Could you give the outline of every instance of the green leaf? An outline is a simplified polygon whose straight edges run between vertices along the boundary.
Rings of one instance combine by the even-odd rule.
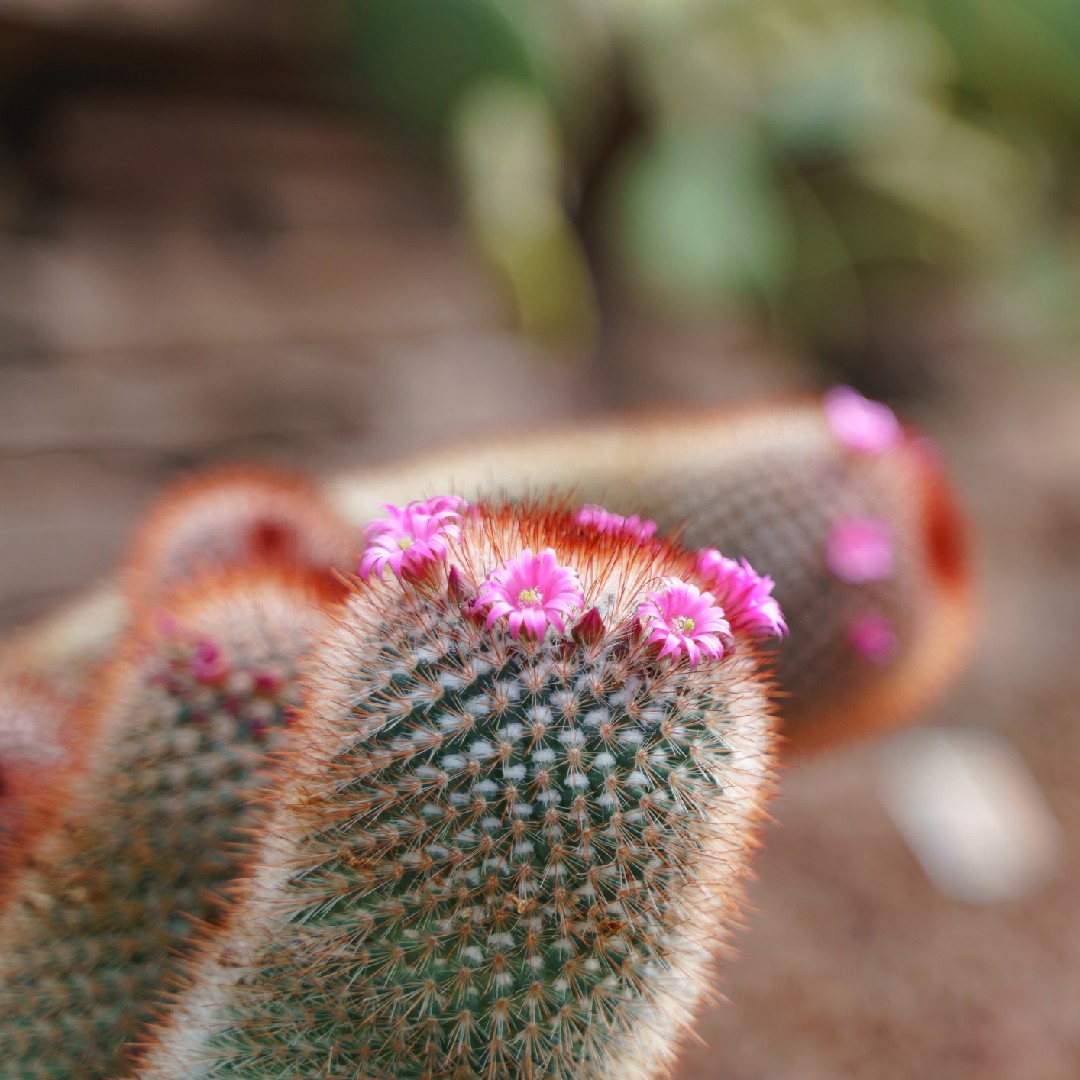
[[[369,104],[424,136],[435,136],[443,130],[462,96],[478,79],[499,75],[534,84],[536,72],[527,41],[501,5],[490,0],[350,0],[349,54],[355,66],[357,82]]]
[[[788,273],[790,239],[785,209],[774,188],[764,151],[753,135],[739,130],[721,134],[690,131],[663,135],[640,152],[625,170],[617,195],[617,230],[631,271],[648,286],[669,299],[694,303],[747,292],[770,295]]]

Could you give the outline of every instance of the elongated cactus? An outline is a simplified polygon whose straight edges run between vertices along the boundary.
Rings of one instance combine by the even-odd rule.
[[[263,809],[251,796],[267,778],[268,754],[280,746],[298,695],[297,674],[313,628],[324,620],[323,606],[337,595],[324,574],[259,566],[201,580],[144,615],[102,677],[93,701],[73,719],[78,749],[45,827],[24,852],[9,884],[0,921],[0,1060],[4,1077],[67,1080],[115,1077],[125,1065],[126,1043],[160,1004],[169,974],[199,923],[220,917],[222,888],[236,876],[241,861],[237,846],[262,819]]]
[[[965,529],[942,466],[928,440],[900,424],[888,409],[839,387],[823,400],[738,410],[598,419],[576,427],[446,448],[378,469],[358,469],[330,484],[331,499],[359,524],[377,516],[379,504],[419,498],[452,482],[462,496],[499,489],[513,495],[554,490],[570,492],[582,502],[600,502],[610,510],[653,518],[662,530],[678,529],[689,545],[718,548],[727,557],[745,557],[771,574],[792,632],[778,649],[777,678],[786,695],[782,726],[789,755],[816,751],[859,732],[881,730],[910,717],[953,676],[970,647],[974,618],[973,584]]]
[[[732,924],[776,750],[768,685],[754,639],[784,626],[766,585],[747,566],[714,576],[718,593],[707,593],[701,558],[614,516],[537,505],[468,507],[440,498],[398,510],[372,526],[360,580],[313,656],[315,688],[279,782],[278,806],[251,874],[227,923],[209,939],[191,984],[144,1061],[143,1078],[506,1078],[650,1077],[666,1069],[700,1001],[715,950]]]

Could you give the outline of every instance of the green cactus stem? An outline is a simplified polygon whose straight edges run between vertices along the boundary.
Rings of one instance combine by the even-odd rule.
[[[323,574],[264,568],[202,578],[146,613],[102,676],[93,701],[73,719],[75,759],[67,771],[50,824],[25,852],[10,882],[0,920],[0,1058],[3,1076],[21,1080],[101,1080],[121,1074],[128,1059],[128,1043],[160,1005],[174,969],[198,925],[221,917],[223,888],[237,875],[241,861],[240,843],[262,819],[265,807],[252,796],[268,779],[268,755],[282,745],[287,724],[299,700],[298,675],[311,630],[325,621],[324,605],[335,596]]]
[[[725,619],[725,595],[705,593],[694,556],[671,542],[588,526],[562,506],[472,506],[438,498],[373,523],[360,579],[313,655],[314,688],[280,777],[276,811],[228,921],[207,939],[184,994],[144,1057],[142,1080],[310,1078],[647,1078],[667,1070],[709,984],[714,957],[734,921],[776,754],[769,679],[746,623]]]

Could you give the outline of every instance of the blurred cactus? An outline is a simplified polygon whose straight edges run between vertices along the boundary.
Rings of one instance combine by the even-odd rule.
[[[687,412],[670,417],[612,419],[583,426],[438,451],[394,466],[357,471],[337,481],[330,497],[354,522],[370,521],[384,500],[406,501],[453,481],[466,497],[487,489],[514,493],[573,490],[581,501],[597,501],[620,513],[644,513],[694,546],[718,548],[727,557],[745,557],[772,575],[792,633],[779,647],[776,677],[787,695],[781,715],[789,753],[797,755],[901,722],[932,697],[955,672],[970,646],[974,616],[972,575],[965,527],[940,462],[928,440],[898,422],[889,410],[842,389],[827,396],[825,407],[813,402],[716,414]]]
[[[236,910],[207,944],[190,992],[173,1011],[141,1074],[158,1080],[231,1075],[253,1077],[649,1077],[667,1070],[708,984],[713,953],[732,925],[775,754],[768,686],[753,639],[764,628],[742,590],[727,619],[728,585],[708,594],[692,554],[621,519],[588,519],[555,505],[472,506],[445,499],[411,506],[371,525],[364,573],[313,656],[314,689],[281,776],[278,807]]]
[[[242,861],[239,845],[265,813],[253,795],[267,779],[270,754],[278,747],[298,697],[297,677],[310,630],[323,621],[322,607],[337,594],[317,572],[253,567],[205,578],[145,611],[73,721],[78,749],[48,807],[49,822],[16,856],[0,922],[0,1058],[5,1076],[27,1078],[115,1077],[123,1070],[131,1039],[162,1002],[171,974],[198,924],[217,919],[222,911],[222,889],[236,876]]]
[[[137,606],[149,604],[184,580],[190,580],[202,571],[263,562],[304,568],[349,570],[357,539],[306,478],[263,467],[229,465],[216,467],[181,479],[157,501],[138,529],[132,543],[127,566],[128,592]]]

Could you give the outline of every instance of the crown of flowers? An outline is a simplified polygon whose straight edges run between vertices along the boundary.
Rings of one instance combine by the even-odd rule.
[[[563,561],[554,547],[528,547],[472,575],[452,560],[461,536],[460,524],[469,504],[454,496],[438,496],[401,507],[385,505],[386,516],[371,523],[365,531],[368,545],[360,561],[360,578],[381,577],[387,567],[398,579],[421,580],[431,568],[446,563],[448,594],[464,602],[464,609],[492,632],[504,624],[512,640],[541,641],[550,633],[580,641],[598,641],[607,631],[600,604],[589,603],[580,568]],[[727,559],[713,548],[698,553],[694,571],[688,578],[668,574],[656,577],[652,589],[645,583],[628,626],[622,627],[656,648],[657,658],[676,662],[685,657],[691,666],[721,659],[733,647],[736,630],[753,638],[786,633],[786,625],[769,578],[758,575],[746,560]],[[655,522],[611,513],[600,506],[586,505],[571,515],[574,525],[599,534],[623,538],[655,553]]]

